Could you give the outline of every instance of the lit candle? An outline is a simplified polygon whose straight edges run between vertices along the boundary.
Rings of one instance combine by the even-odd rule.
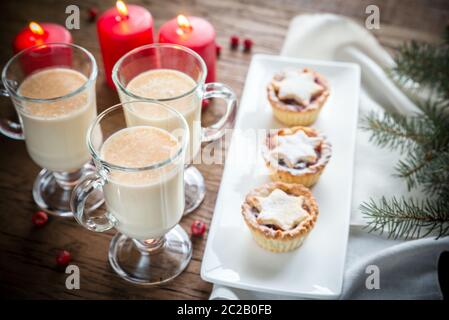
[[[27,48],[37,45],[41,45],[47,43],[72,43],[72,37],[70,33],[67,29],[60,25],[52,23],[44,23],[30,22],[28,26],[22,29],[16,36],[13,41],[13,50],[15,54]],[[67,48],[63,48],[60,54],[55,54],[52,61],[46,60],[40,60],[36,57],[30,58],[26,56],[20,57],[24,73],[28,74],[35,70],[55,65],[66,66],[71,66],[71,50]]]
[[[13,49],[15,53],[32,46],[41,44],[54,42],[63,43],[72,43],[72,37],[70,33],[67,29],[60,25],[52,23],[43,23],[39,24],[35,22],[30,22],[28,26],[24,28],[18,33],[14,39],[13,44]]]
[[[182,45],[191,49],[198,53],[202,57],[206,64],[208,71],[206,82],[215,82],[216,76],[216,52],[215,31],[212,25],[206,20],[202,18],[193,16],[187,17],[179,14],[178,17],[171,20],[162,25],[159,31],[159,43],[170,43]]]
[[[127,5],[122,1],[117,1],[115,7],[108,10],[103,13],[98,20],[97,24],[97,28],[100,45],[103,59],[104,67],[107,83],[114,89],[111,73],[114,65],[119,58],[129,51],[137,47],[153,42],[153,19],[149,11],[140,6],[134,5]]]

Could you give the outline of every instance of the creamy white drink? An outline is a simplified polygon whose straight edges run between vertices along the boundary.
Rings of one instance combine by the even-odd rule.
[[[96,115],[95,86],[90,92],[86,90],[67,98],[50,102],[23,102],[20,111],[20,117],[25,136],[26,147],[32,159],[41,167],[54,171],[72,172],[79,169],[91,159],[86,144],[86,134],[89,127]],[[65,68],[49,68],[35,73],[26,78],[19,87],[18,93],[23,97],[38,99],[50,99],[64,96],[74,92],[85,84],[88,80],[84,75],[77,71]]]
[[[118,222],[115,227],[122,233],[132,238],[142,240],[153,239],[161,237],[179,222],[182,216],[184,208],[183,170],[184,166],[181,156],[177,159],[157,169],[147,170],[141,170],[134,172],[112,169],[103,188],[105,200],[109,212]],[[180,149],[180,144],[175,137],[163,129],[147,126],[135,126],[122,129],[113,134],[106,140],[101,148],[101,158],[109,163],[127,168],[141,168],[160,163],[173,158]]]
[[[129,92],[141,97],[157,100],[172,107],[181,113],[185,118],[190,130],[190,145],[186,154],[186,161],[189,162],[199,152],[201,144],[201,99],[198,90],[194,90],[196,86],[196,82],[188,75],[177,70],[165,69],[158,69],[146,71],[138,75],[129,82],[126,88]],[[147,109],[143,104],[127,105],[126,119],[129,126],[143,124],[154,125],[160,128],[160,123],[165,123],[164,128],[170,131],[177,129],[175,125],[179,124],[172,114],[173,120],[171,123],[163,116],[155,114],[155,108]],[[122,102],[131,101],[130,97],[124,94],[119,91]],[[165,99],[172,99],[177,97],[177,99],[166,101],[162,101]],[[185,94],[187,94],[183,97],[179,97]]]

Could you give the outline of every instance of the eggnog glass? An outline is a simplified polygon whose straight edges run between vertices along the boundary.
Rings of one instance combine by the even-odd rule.
[[[85,48],[70,44],[49,43],[32,47],[22,51],[9,60],[2,72],[2,83],[4,88],[0,91],[2,95],[10,97],[18,115],[19,122],[4,119],[0,120],[0,132],[13,139],[25,140],[27,151],[34,162],[43,168],[38,175],[33,187],[33,197],[38,206],[49,213],[61,216],[72,216],[69,202],[71,191],[76,183],[94,170],[85,140],[88,128],[96,116],[95,84],[97,75],[97,67],[94,57]],[[89,198],[88,210],[93,210],[102,204],[103,200],[101,193],[97,192]]]
[[[119,232],[113,237],[109,251],[109,260],[112,267],[122,278],[137,284],[156,284],[168,281],[182,272],[188,264],[192,253],[191,242],[187,234],[178,224],[184,213],[184,183],[183,179],[185,158],[189,137],[189,128],[183,116],[175,110],[156,102],[142,101],[135,101],[116,105],[102,112],[96,119],[90,128],[87,136],[88,146],[96,167],[96,172],[84,178],[73,190],[71,204],[76,220],[89,230],[101,232],[114,228]],[[107,212],[85,212],[85,201],[94,190],[101,190],[104,195]],[[150,113],[158,120],[150,125],[130,124],[127,118],[127,110],[135,108]]]
[[[231,89],[220,83],[205,83],[207,68],[202,58],[196,53],[188,48],[179,45],[167,44],[152,44],[139,47],[125,54],[114,66],[112,77],[122,102],[137,100],[158,101],[173,107],[185,117],[190,129],[190,143],[187,153],[186,160],[185,180],[186,202],[185,213],[189,213],[199,206],[204,198],[206,189],[203,177],[199,171],[191,165],[193,160],[201,152],[201,144],[214,141],[222,137],[225,128],[234,120],[236,108],[236,97]],[[226,109],[222,118],[212,126],[205,128],[201,126],[201,118],[202,100],[212,98],[218,98],[224,100],[226,104]],[[152,123],[152,115],[136,110],[127,119],[132,123]]]

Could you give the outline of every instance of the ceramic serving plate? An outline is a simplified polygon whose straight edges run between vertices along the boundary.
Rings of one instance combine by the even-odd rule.
[[[226,163],[202,264],[201,275],[204,280],[215,283],[245,289],[310,298],[337,298],[341,292],[349,227],[355,142],[360,84],[360,68],[355,64],[304,60],[265,55],[254,55],[250,66],[231,141],[226,159]],[[266,94],[266,87],[274,73],[282,70],[303,68],[305,67],[318,71],[329,80],[331,94],[313,127],[322,131],[332,143],[332,157],[319,181],[312,189],[320,210],[316,225],[299,249],[286,253],[273,253],[260,248],[253,239],[241,215],[241,206],[247,193],[256,187],[270,181],[260,150],[260,144],[266,129],[283,127],[273,116]]]

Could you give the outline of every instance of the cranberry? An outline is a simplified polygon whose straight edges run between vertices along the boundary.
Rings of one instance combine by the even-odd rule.
[[[35,226],[40,227],[41,227],[47,223],[48,219],[48,215],[43,211],[38,211],[32,215],[32,221]]]
[[[246,38],[243,43],[244,49],[245,52],[249,52],[251,49],[253,45],[253,41],[251,39],[247,38]]]
[[[210,100],[209,99],[206,99],[202,100],[202,108],[204,109],[208,107],[210,103]]]
[[[58,254],[56,258],[56,261],[59,267],[65,267],[69,264],[71,260],[71,253],[65,250],[61,250]]]
[[[230,37],[230,45],[232,49],[236,49],[239,45],[240,41],[239,37],[236,35],[234,35]]]
[[[216,44],[216,56],[219,58],[221,55],[221,51],[222,47],[218,44]]]
[[[196,220],[192,223],[191,228],[192,235],[198,237],[203,236],[206,230],[206,223],[200,220]]]
[[[93,7],[88,9],[88,20],[92,22],[95,21],[98,14],[98,9]]]

